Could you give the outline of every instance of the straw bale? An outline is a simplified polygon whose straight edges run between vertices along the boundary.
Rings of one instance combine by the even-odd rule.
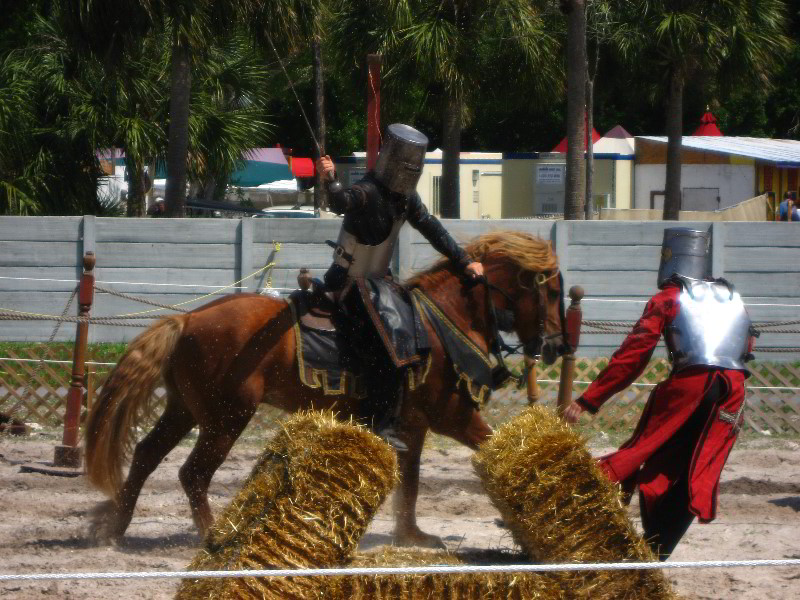
[[[396,481],[395,457],[390,447],[363,427],[338,421],[329,413],[300,413],[287,420],[260,457],[242,488],[217,520],[189,568],[196,570],[220,570],[330,567],[340,565],[350,558],[369,523]],[[177,599],[269,599],[318,598],[321,578],[244,578],[184,580],[177,594]]]
[[[534,562],[541,563],[574,562],[578,563],[655,561],[652,552],[628,519],[617,486],[608,480],[588,451],[583,438],[547,408],[534,406],[498,429],[473,457],[473,464],[489,496],[502,515],[515,540]],[[576,572],[568,574],[570,594],[600,600],[609,598],[675,598],[661,570],[627,571]]]
[[[565,600],[569,597],[560,584],[558,574],[537,574],[505,573],[475,574],[384,575],[376,576],[345,576],[326,579],[323,596],[332,600],[435,600],[523,600]],[[457,555],[442,551],[413,551],[394,548],[386,548],[379,552],[356,555],[348,566],[355,567],[390,567],[436,565],[455,565],[464,564]]]

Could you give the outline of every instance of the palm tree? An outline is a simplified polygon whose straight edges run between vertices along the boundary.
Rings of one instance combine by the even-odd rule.
[[[361,64],[367,53],[378,52],[384,55],[387,84],[397,90],[407,90],[415,86],[423,88],[425,97],[439,95],[443,157],[442,170],[441,216],[453,218],[459,217],[459,158],[462,127],[473,109],[472,101],[484,74],[499,60],[512,54],[523,62],[528,73],[535,73],[537,84],[546,89],[556,78],[559,66],[552,59],[557,45],[539,7],[546,3],[527,0],[389,0],[379,3],[362,0],[339,0],[333,34],[346,51],[352,64]]]
[[[71,54],[55,24],[35,14],[26,24],[26,32],[13,42],[20,47],[5,48],[0,56],[0,213],[38,215],[97,214],[103,211],[96,194],[97,179],[100,174],[94,152],[99,137],[91,124],[84,121],[80,112],[86,101],[86,91],[98,82],[98,71]]]
[[[185,196],[190,129],[190,108],[192,88],[192,69],[193,55],[202,56],[213,36],[230,33],[237,22],[249,22],[260,28],[256,33],[293,31],[297,26],[294,18],[308,6],[312,6],[317,0],[72,0],[64,0],[66,19],[79,34],[75,37],[85,43],[87,49],[103,61],[111,72],[125,57],[129,49],[141,43],[144,38],[164,27],[170,34],[170,77],[168,142],[166,159],[167,177],[165,200],[168,216],[183,216],[185,209]]]
[[[754,82],[759,85],[767,85],[771,71],[789,45],[785,32],[786,3],[781,0],[634,0],[623,4],[619,13],[620,23],[614,34],[618,47],[632,61],[646,61],[658,69],[649,69],[660,76],[658,81],[666,98],[666,130],[668,138],[664,210],[664,220],[678,220],[681,202],[681,144],[683,132],[683,95],[687,82],[702,74],[711,77],[722,77],[729,83],[734,80]]]
[[[269,97],[267,84],[269,72],[244,31],[237,31],[225,40],[210,46],[205,53],[204,60],[194,67],[189,128],[189,176],[192,181],[201,183],[206,200],[210,200],[223,195],[230,176],[242,163],[247,150],[267,144],[271,127],[266,120],[266,104]]]
[[[129,177],[129,214],[140,215],[144,209],[143,166],[164,163],[167,145],[166,122],[169,106],[169,69],[171,50],[168,28],[154,28],[137,44],[130,45],[113,57],[114,68],[110,70],[90,48],[78,46],[69,18],[56,11],[47,18],[36,18],[24,47],[2,54],[0,62],[0,211],[18,214],[97,214],[107,208],[97,202],[98,164],[94,154],[97,149],[113,147],[124,149]],[[222,43],[213,38],[194,67],[188,142],[190,174],[196,181],[225,183],[247,149],[264,144],[269,130],[264,114],[268,95],[267,68],[244,33],[235,33]]]
[[[561,0],[561,9],[567,18],[567,133],[566,176],[564,215],[565,220],[582,219],[584,215],[583,207],[585,190],[585,165],[583,156],[586,136],[585,120],[586,110],[586,9],[584,0]]]

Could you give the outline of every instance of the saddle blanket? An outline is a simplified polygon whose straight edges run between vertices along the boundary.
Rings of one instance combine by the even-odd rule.
[[[315,389],[321,389],[326,396],[346,395],[350,397],[363,398],[366,394],[365,387],[342,340],[328,320],[319,318],[319,309],[312,294],[308,292],[297,292],[288,299],[292,312],[300,379],[303,384]],[[413,289],[410,294],[414,314],[420,316],[429,323],[442,343],[459,377],[458,385],[463,386],[473,401],[479,406],[488,401],[491,391],[491,373],[492,365],[487,351],[481,348],[472,340],[420,289]],[[426,381],[431,365],[431,358],[428,352],[422,359],[410,365],[406,370],[410,390],[414,390]],[[313,319],[301,318],[308,313],[316,315]]]

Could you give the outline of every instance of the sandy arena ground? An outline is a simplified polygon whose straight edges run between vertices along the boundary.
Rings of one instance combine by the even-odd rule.
[[[194,530],[186,500],[177,481],[177,471],[190,449],[188,444],[177,447],[146,484],[124,541],[116,547],[88,547],[84,539],[88,513],[102,495],[88,487],[84,477],[66,478],[19,472],[21,463],[52,461],[54,436],[41,434],[24,439],[0,436],[0,572],[16,574],[46,572],[182,570],[192,558],[200,541]],[[795,440],[742,439],[733,451],[721,483],[718,520],[708,525],[693,525],[672,558],[677,561],[800,558],[800,444]],[[443,538],[451,551],[516,550],[509,534],[495,523],[498,513],[489,502],[471,468],[469,451],[436,437],[423,456],[422,483],[418,514],[422,528]],[[742,568],[667,571],[683,597],[702,599],[774,600],[800,597],[800,568]],[[165,579],[30,583],[0,583],[0,598],[129,598],[172,599],[179,581]],[[231,498],[262,447],[252,436],[238,443],[211,483],[211,502],[218,512]],[[391,543],[392,520],[387,502],[361,543],[364,550]],[[595,455],[610,449],[608,443],[591,445]],[[631,517],[638,523],[638,509],[633,501]]]

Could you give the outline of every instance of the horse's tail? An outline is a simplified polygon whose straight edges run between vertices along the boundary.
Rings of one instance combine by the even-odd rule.
[[[184,316],[175,316],[162,319],[133,340],[103,386],[101,394],[88,415],[86,431],[86,465],[88,477],[91,483],[116,501],[122,484],[122,466],[130,452],[133,441],[131,434],[149,400],[156,385],[162,380],[163,370],[187,321]]]

